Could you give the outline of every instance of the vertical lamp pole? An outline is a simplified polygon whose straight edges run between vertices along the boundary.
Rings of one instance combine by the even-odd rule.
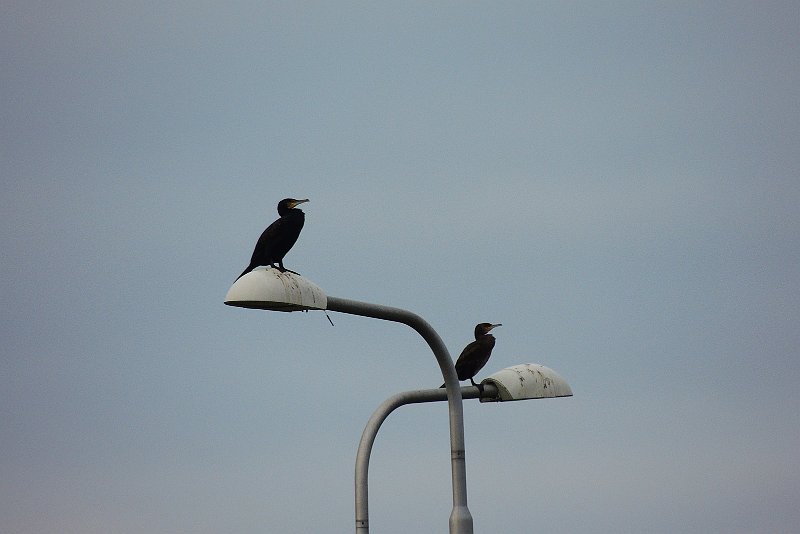
[[[444,378],[448,401],[450,429],[453,506],[449,521],[449,534],[473,534],[473,521],[467,505],[465,448],[463,410],[461,390],[454,365],[447,349],[434,329],[421,317],[411,312],[398,308],[327,296],[327,310],[402,323],[412,328],[422,336],[434,353]],[[368,532],[368,517],[357,519],[357,532]]]
[[[424,403],[449,400],[444,389],[438,388],[434,389],[409,391],[396,394],[386,400],[378,407],[370,418],[362,434],[357,453],[355,468],[355,508],[356,534],[369,534],[368,503],[368,473],[371,451],[379,429],[390,413],[402,406],[414,403]],[[474,386],[461,387],[462,399],[483,397],[484,392],[489,399],[494,400],[497,395],[497,389],[494,385],[490,384],[480,389]]]

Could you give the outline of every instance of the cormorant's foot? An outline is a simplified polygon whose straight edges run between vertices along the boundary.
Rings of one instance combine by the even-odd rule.
[[[270,267],[277,270],[281,273],[286,273],[286,272],[301,276],[300,274],[292,270],[288,269],[281,265],[279,265],[271,264]]]
[[[475,387],[477,387],[481,395],[483,394],[484,388],[483,384],[476,384],[473,379],[470,379],[471,384]]]
[[[300,276],[300,274],[296,272],[289,269],[285,268],[282,262],[278,262],[278,264],[277,265],[273,264],[271,266],[276,269],[282,273],[288,272],[296,275]]]

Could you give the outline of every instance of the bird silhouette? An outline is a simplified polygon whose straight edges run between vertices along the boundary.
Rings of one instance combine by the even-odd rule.
[[[310,200],[306,199],[296,200],[289,197],[278,202],[277,210],[280,217],[266,228],[257,241],[249,265],[236,280],[259,266],[272,266],[283,272],[287,271],[298,274],[285,268],[283,264],[283,258],[296,242],[303,227],[305,216],[303,211],[295,207]]]
[[[477,386],[473,378],[485,365],[489,359],[493,348],[495,344],[495,337],[489,333],[494,328],[501,326],[501,324],[479,323],[474,330],[475,341],[470,342],[462,351],[455,364],[455,368],[459,381],[461,381],[469,379],[473,386]],[[446,387],[444,384],[439,387]]]

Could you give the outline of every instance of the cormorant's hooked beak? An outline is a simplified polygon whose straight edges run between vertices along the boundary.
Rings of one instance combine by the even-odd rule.
[[[498,327],[502,326],[503,325],[499,323],[497,324],[491,324],[489,328],[488,327],[487,332],[490,331],[495,328]]]
[[[304,203],[309,202],[309,199],[302,199],[298,200],[294,200],[294,201],[290,203],[290,208],[294,208],[298,205]]]

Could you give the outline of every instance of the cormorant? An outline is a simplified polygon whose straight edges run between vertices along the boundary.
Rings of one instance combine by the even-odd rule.
[[[461,381],[469,379],[473,386],[478,386],[472,378],[484,367],[491,355],[492,350],[495,344],[495,337],[488,332],[502,324],[480,323],[475,327],[474,333],[475,339],[464,348],[456,362],[455,367],[459,381]],[[439,387],[446,387],[444,384]]]
[[[310,201],[306,199],[298,200],[290,198],[285,198],[278,203],[277,210],[280,217],[266,228],[257,241],[249,265],[237,279],[259,266],[272,266],[283,272],[287,271],[283,264],[283,258],[296,242],[304,224],[304,212],[295,206]]]

